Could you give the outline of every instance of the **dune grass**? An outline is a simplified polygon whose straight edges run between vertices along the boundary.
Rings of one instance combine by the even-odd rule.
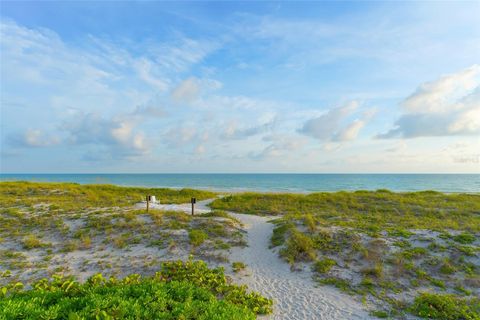
[[[18,181],[20,182],[0,182],[0,207],[11,207],[16,205],[29,206],[41,204],[49,205],[52,210],[65,211],[65,210],[106,207],[120,207],[129,206],[145,199],[145,195],[155,195],[158,200],[164,203],[176,204],[190,202],[191,197],[195,197],[199,200],[209,199],[217,196],[213,192],[188,189],[147,188],[131,187],[122,187],[111,185],[82,185],[74,183],[48,183],[26,182]]]
[[[330,193],[324,192],[305,195],[301,194],[272,194],[246,193],[233,195],[217,199],[210,206],[215,209],[228,210],[243,213],[263,215],[298,215],[305,219],[310,227],[314,224],[345,226],[373,232],[393,228],[442,230],[447,229],[462,230],[474,232],[480,232],[480,194],[447,194],[431,191],[400,193],[395,193],[385,190],[375,191],[335,192]]]
[[[10,270],[13,277],[26,281],[30,281],[60,273],[80,274],[82,278],[97,272],[115,273],[120,276],[133,272],[145,274],[153,272],[156,258],[172,254],[182,257],[190,255],[209,261],[227,261],[226,252],[230,247],[246,245],[242,234],[239,230],[239,222],[221,211],[213,211],[207,214],[198,214],[194,216],[178,211],[137,209],[131,205],[142,200],[144,195],[153,194],[163,203],[179,203],[188,202],[193,195],[199,200],[215,196],[214,193],[186,189],[180,190],[158,189],[124,188],[111,186],[80,185],[68,183],[56,183],[4,182],[0,185],[0,272]],[[123,254],[129,254],[131,260],[127,264]],[[0,278],[0,285],[6,281]],[[132,251],[134,258],[128,253]]]
[[[396,193],[386,190],[301,194],[273,194],[243,193],[217,199],[211,204],[212,208],[251,214],[278,216],[272,221],[275,225],[271,238],[271,247],[279,247],[278,254],[295,268],[308,265],[312,268],[315,280],[320,284],[333,286],[349,294],[361,296],[364,301],[369,301],[383,309],[390,305],[390,310],[376,310],[371,314],[397,318],[408,312],[423,317],[431,317],[435,319],[480,319],[478,302],[473,293],[480,291],[480,269],[478,257],[480,252],[480,194],[445,194],[433,191]],[[428,290],[430,295],[421,291]]]

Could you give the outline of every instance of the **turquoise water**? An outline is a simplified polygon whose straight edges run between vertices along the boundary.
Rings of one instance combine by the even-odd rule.
[[[112,184],[126,186],[162,187],[179,188],[184,187],[228,191],[301,192],[352,190],[365,190],[388,189],[394,191],[408,191],[431,190],[446,192],[480,192],[480,174],[0,174],[0,180],[52,181],[57,182],[74,182],[82,184]]]

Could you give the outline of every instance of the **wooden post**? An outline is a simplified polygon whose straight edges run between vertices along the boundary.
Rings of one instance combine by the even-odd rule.
[[[150,195],[149,197],[147,194],[146,199],[146,210],[148,213],[149,209]]]
[[[192,209],[192,215],[194,215],[194,205],[196,202],[196,198],[192,197],[191,199]]]

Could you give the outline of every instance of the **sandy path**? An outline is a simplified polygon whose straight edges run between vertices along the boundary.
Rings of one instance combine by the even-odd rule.
[[[363,306],[350,296],[340,293],[336,289],[324,286],[315,288],[310,271],[292,272],[289,265],[280,259],[277,253],[269,249],[270,239],[274,225],[268,222],[272,218],[228,212],[243,223],[248,243],[248,247],[243,248],[233,247],[229,258],[231,262],[236,261],[244,262],[247,266],[247,274],[233,274],[232,277],[236,282],[246,284],[251,289],[274,300],[274,313],[261,319],[315,320],[320,319],[338,320],[355,319],[375,319],[368,315]],[[178,204],[174,205],[156,204],[152,208],[168,210],[180,210],[190,214],[191,204]],[[208,206],[212,199],[197,202],[195,211],[199,213],[209,212],[211,210]],[[145,207],[145,203],[140,203],[138,207]]]
[[[310,319],[371,319],[361,304],[349,296],[341,293],[332,288],[323,286],[316,288],[311,278],[311,273],[307,271],[299,272],[291,272],[288,264],[279,259],[276,253],[269,249],[269,240],[274,226],[268,222],[269,218],[251,215],[230,213],[243,223],[248,234],[248,248],[234,248],[229,261],[242,261],[248,265],[247,276],[233,276],[237,282],[246,284],[252,289],[274,300],[274,314],[263,318],[266,319],[297,319],[301,320]]]
[[[167,210],[178,211],[182,211],[189,214],[191,213],[191,203],[177,204],[168,204],[154,203],[150,203],[150,208],[153,209]],[[198,201],[195,205],[195,213],[199,213],[198,214],[210,212],[212,210],[207,205],[215,199],[208,199],[206,200]],[[135,205],[136,208],[142,209],[146,208],[146,202],[142,202]]]

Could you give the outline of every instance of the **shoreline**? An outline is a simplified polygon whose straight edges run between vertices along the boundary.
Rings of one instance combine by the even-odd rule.
[[[224,194],[258,193],[263,194],[301,194],[306,195],[318,193],[327,193],[346,192],[351,193],[364,191],[371,192],[377,192],[382,190],[386,190],[393,193],[401,193],[424,192],[432,191],[444,194],[480,194],[480,189],[477,191],[446,191],[431,189],[391,189],[378,187],[378,188],[339,189],[333,190],[322,189],[310,190],[286,189],[277,189],[247,188],[238,188],[199,186],[192,186],[186,185],[182,186],[158,185],[125,184],[120,184],[112,182],[98,183],[70,181],[40,180],[28,180],[8,179],[0,178],[0,183],[9,182],[47,183],[67,183],[77,184],[85,186],[94,185],[109,185],[118,187],[131,188],[154,189],[168,189],[175,190],[190,189],[202,191],[206,191]]]

